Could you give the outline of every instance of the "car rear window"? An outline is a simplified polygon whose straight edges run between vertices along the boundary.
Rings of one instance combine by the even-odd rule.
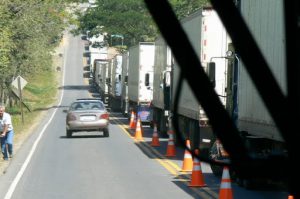
[[[70,110],[92,110],[90,109],[95,110],[104,110],[104,107],[102,103],[101,102],[93,101],[82,101],[78,102],[74,102],[70,107]]]

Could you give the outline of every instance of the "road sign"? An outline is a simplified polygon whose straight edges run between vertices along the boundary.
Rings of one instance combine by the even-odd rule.
[[[13,80],[12,85],[13,86],[17,89],[19,89],[18,83],[18,79],[20,79],[20,88],[21,90],[26,86],[27,82],[27,81],[20,76],[18,76]]]
[[[18,76],[13,80],[12,85],[12,90],[18,97],[20,101],[20,106],[22,118],[22,123],[24,123],[24,119],[23,108],[22,104],[23,106],[22,93],[22,89],[26,86],[27,82],[27,81],[20,76]]]

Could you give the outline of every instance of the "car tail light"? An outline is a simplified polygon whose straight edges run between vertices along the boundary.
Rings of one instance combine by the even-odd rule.
[[[109,114],[107,113],[105,113],[101,115],[100,118],[101,119],[109,119]]]
[[[76,120],[76,116],[73,114],[69,114],[68,116],[68,120],[71,121],[72,121]]]

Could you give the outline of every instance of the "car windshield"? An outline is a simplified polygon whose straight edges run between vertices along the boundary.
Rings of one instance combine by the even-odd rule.
[[[70,107],[70,109],[71,111],[76,110],[104,110],[104,107],[102,103],[95,101],[90,102],[84,101],[80,101],[82,102],[74,102]]]

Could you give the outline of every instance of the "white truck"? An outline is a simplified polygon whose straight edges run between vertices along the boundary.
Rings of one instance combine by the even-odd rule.
[[[108,59],[107,58],[108,53],[107,52],[108,48],[106,47],[101,47],[101,42],[103,42],[103,35],[99,35],[95,36],[91,37],[93,38],[89,38],[89,64],[91,73],[92,75],[95,67],[95,62],[98,60]]]
[[[171,89],[172,81],[171,81],[173,65],[173,59],[171,51],[164,39],[160,34],[155,41],[155,50],[154,69],[153,92],[152,108],[153,112],[153,121],[157,126],[158,131],[160,132],[161,136],[166,135],[168,130],[169,119],[171,108]]]
[[[262,5],[259,0],[248,0],[241,3],[241,12],[244,18],[268,63],[272,72],[285,94],[287,90],[286,85],[286,76],[285,41],[283,15],[283,2],[278,0],[276,1],[268,0]],[[240,131],[245,131],[253,135],[270,139],[274,141],[282,141],[282,138],[259,95],[246,70],[242,61],[241,61],[238,70],[239,70],[238,85],[238,118],[237,123]]]
[[[134,111],[142,121],[140,122],[149,123],[153,120],[151,118],[152,116],[152,111],[150,106],[153,96],[153,77],[154,55],[154,51],[155,49],[154,42],[141,42],[137,45],[129,48],[128,67],[128,102],[129,112]]]
[[[246,70],[243,62],[238,56],[238,52],[231,57],[229,65],[233,65],[232,72],[228,75],[228,79],[232,79],[232,86],[228,88],[228,92],[232,93],[227,100],[232,108],[228,110],[231,114],[241,134],[247,145],[247,147],[253,158],[268,158],[271,154],[286,156],[286,150],[284,141],[274,122],[264,104],[259,94]],[[267,0],[263,2],[259,0],[244,0],[240,2],[240,11],[247,25],[255,39],[259,47],[269,66],[271,71],[284,93],[287,91],[286,84],[286,74],[285,45],[283,1],[277,0]],[[259,182],[266,182],[265,179],[259,179],[236,179],[239,184],[248,188]],[[224,158],[214,146],[211,150],[212,157],[217,157],[216,159],[221,160]],[[221,175],[221,168],[211,165],[213,172],[217,175]]]
[[[129,56],[129,52],[127,51],[121,55],[122,57],[122,66],[121,91],[121,111],[125,116],[129,116],[130,117],[129,107],[128,98],[128,72]]]
[[[109,64],[110,64],[109,60],[105,59],[101,60],[99,59],[95,61],[94,74],[94,81],[100,94],[100,96],[104,103],[107,103],[108,93],[108,87],[107,83],[108,73]]]
[[[202,65],[207,72],[215,75],[211,77],[215,85],[215,89],[224,105],[226,104],[226,75],[227,67],[225,58],[228,47],[228,43],[230,43],[230,39],[216,12],[211,8],[204,8],[181,20],[181,23],[197,55],[198,55]],[[173,62],[168,49],[160,37],[156,41],[155,68],[154,92],[153,97],[154,122],[158,122],[158,130],[164,132],[168,129],[168,117],[172,116],[172,110],[167,109],[171,107],[167,103],[173,105],[174,101],[174,96],[176,92],[176,86],[179,80],[180,68],[176,62],[176,60]],[[194,96],[186,81],[184,81],[180,92],[180,98],[178,106],[179,125],[182,136],[190,139],[192,147],[200,147],[203,154],[207,152],[212,143],[213,135],[207,116]],[[216,66],[207,66],[213,60]],[[170,92],[168,87],[169,83],[171,87]],[[165,100],[166,96],[171,101]],[[171,80],[168,76],[172,76]],[[171,110],[171,116],[169,113]],[[171,73],[167,71],[172,71]]]
[[[117,55],[111,59],[111,77],[110,81],[109,98],[109,104],[112,110],[115,111],[120,111],[121,105],[122,84],[122,55],[119,54]]]

